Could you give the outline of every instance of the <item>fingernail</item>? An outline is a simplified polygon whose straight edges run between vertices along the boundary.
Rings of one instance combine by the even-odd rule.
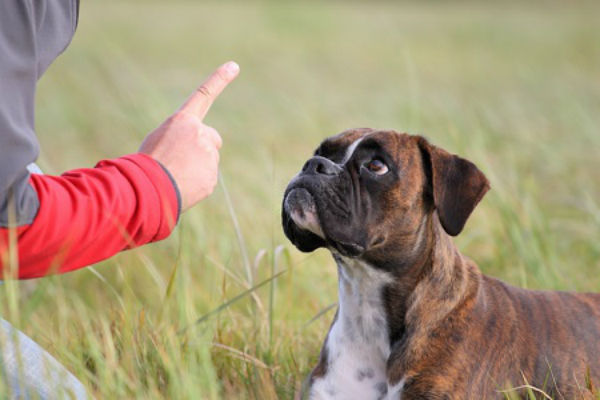
[[[236,76],[239,72],[240,68],[238,64],[233,61],[229,61],[231,62],[227,62],[224,66],[224,68],[228,77],[232,78]]]

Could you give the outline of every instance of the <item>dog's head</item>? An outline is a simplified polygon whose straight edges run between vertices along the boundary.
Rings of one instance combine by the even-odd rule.
[[[289,184],[284,195],[282,214],[284,232],[299,250],[309,252],[321,247],[327,247],[349,257],[358,257],[375,262],[395,256],[405,257],[418,248],[422,240],[423,222],[435,217],[447,233],[454,236],[460,233],[470,214],[489,188],[488,181],[480,170],[471,162],[433,146],[422,137],[370,129],[354,129],[326,139]]]

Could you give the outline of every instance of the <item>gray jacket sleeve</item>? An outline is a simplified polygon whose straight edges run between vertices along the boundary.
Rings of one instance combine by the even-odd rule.
[[[36,192],[28,183],[29,177],[27,165],[35,161],[39,153],[39,147],[34,128],[34,113],[36,82],[52,61],[68,46],[74,32],[77,22],[78,0],[0,0],[0,227],[6,227],[11,222],[18,227],[32,222],[40,205]]]

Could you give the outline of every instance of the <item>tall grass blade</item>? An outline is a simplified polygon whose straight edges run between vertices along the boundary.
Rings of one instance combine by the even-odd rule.
[[[238,244],[243,261],[243,264],[245,269],[248,282],[251,286],[253,283],[253,276],[251,267],[245,242],[238,220],[237,215],[234,208],[226,185],[223,177],[221,173],[219,173],[219,182],[224,194],[225,199],[228,211],[234,227]]]
[[[274,280],[287,271],[284,270],[269,278],[264,280],[258,284],[249,289],[244,291],[233,298],[222,304],[216,308],[207,313],[198,319],[193,323],[185,327],[178,331],[178,335],[183,333],[193,326],[201,323],[205,321],[214,315],[227,308],[238,301],[265,285]]]

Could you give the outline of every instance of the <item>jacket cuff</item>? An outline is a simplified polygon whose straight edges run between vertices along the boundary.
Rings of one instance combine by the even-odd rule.
[[[179,219],[182,209],[182,199],[180,191],[178,186],[174,178],[170,172],[163,164],[156,160],[156,162],[160,165],[163,170],[168,176],[171,182],[176,193],[177,201],[177,216],[176,223],[178,223]]]
[[[140,168],[148,178],[154,188],[159,199],[160,213],[160,220],[156,235],[150,241],[158,241],[168,237],[178,222],[181,211],[181,196],[178,188],[170,172],[156,160],[150,156],[142,153],[138,153],[119,157],[122,159],[132,162]]]

